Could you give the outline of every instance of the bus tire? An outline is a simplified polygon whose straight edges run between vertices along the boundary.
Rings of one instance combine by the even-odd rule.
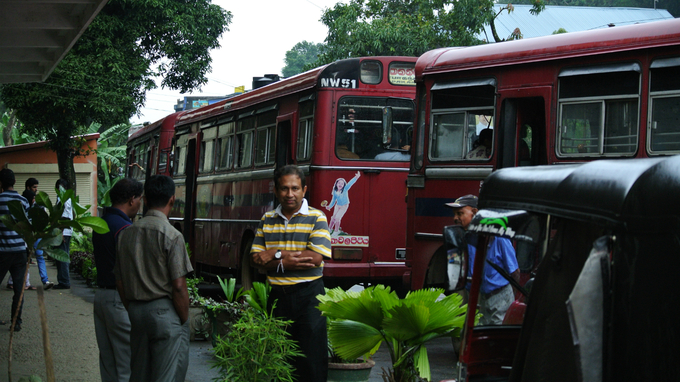
[[[251,265],[251,257],[250,253],[252,245],[253,239],[252,237],[245,240],[245,244],[242,248],[240,273],[241,285],[244,290],[248,290],[252,289],[254,282],[264,282],[265,276],[260,273],[259,269]]]
[[[448,284],[447,263],[447,253],[444,246],[440,246],[435,252],[431,258],[425,278],[424,287],[429,288],[444,288],[446,291]]]

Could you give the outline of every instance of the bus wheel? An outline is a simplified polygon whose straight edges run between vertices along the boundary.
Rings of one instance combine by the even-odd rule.
[[[257,281],[262,282],[265,280],[264,275],[260,274],[259,270],[255,267],[251,265],[251,257],[250,252],[253,240],[254,239],[250,238],[246,240],[246,245],[242,248],[244,248],[241,259],[241,267],[240,271],[241,277],[241,285],[244,290],[249,290],[253,288],[253,283]]]
[[[443,245],[435,251],[429,264],[425,280],[424,287],[429,288],[442,288],[446,291],[446,295],[451,293],[448,290],[448,276],[447,272],[448,266],[447,254]]]

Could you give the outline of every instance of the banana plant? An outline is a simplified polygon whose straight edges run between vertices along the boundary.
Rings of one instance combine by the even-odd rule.
[[[45,192],[39,191],[35,199],[38,206],[31,208],[26,212],[21,202],[16,200],[8,201],[7,206],[10,214],[0,215],[0,220],[7,228],[16,232],[23,238],[26,243],[28,251],[28,259],[23,281],[20,285],[24,285],[26,280],[30,262],[35,253],[34,243],[40,238],[41,240],[37,247],[53,258],[59,261],[70,263],[70,258],[66,252],[57,247],[63,242],[62,232],[64,228],[69,228],[82,233],[85,227],[90,227],[95,232],[101,234],[109,232],[108,224],[99,217],[88,216],[89,206],[81,206],[78,202],[78,197],[74,195],[72,190],[66,190],[60,187],[57,191],[59,203],[53,204]],[[53,380],[54,372],[49,369],[52,364],[48,340],[44,340],[48,381]],[[62,218],[66,201],[71,200],[73,212],[73,219]],[[12,353],[13,336],[18,312],[13,312],[9,346],[9,354]],[[11,382],[11,355],[8,370],[9,378]],[[39,285],[39,296],[42,296],[42,285]],[[24,288],[22,288],[20,299],[23,299]],[[47,328],[45,320],[42,327]]]
[[[392,368],[385,377],[392,381],[415,381],[419,378],[431,379],[428,355],[425,343],[433,339],[446,336],[450,337],[459,336],[465,319],[466,305],[462,305],[462,298],[457,294],[452,294],[441,299],[444,289],[423,289],[411,292],[402,300],[388,286],[376,285],[359,292],[346,292],[339,288],[329,290],[327,294],[316,296],[320,303],[318,307],[324,316],[329,318],[328,337],[334,352],[344,360],[353,360],[365,355],[374,353],[384,340],[388,348],[392,363]]]

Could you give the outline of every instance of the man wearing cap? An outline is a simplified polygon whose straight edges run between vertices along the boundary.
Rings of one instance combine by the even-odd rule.
[[[514,301],[513,289],[508,280],[506,279],[490,266],[485,266],[480,293],[479,308],[483,316],[480,320],[480,325],[500,325],[510,304]],[[506,270],[519,283],[519,270],[514,247],[508,238],[494,237],[489,240],[486,259]],[[478,197],[469,194],[458,198],[454,203],[446,203],[446,205],[454,209],[454,223],[462,226],[466,231],[473,217],[478,211],[477,207]],[[468,241],[468,277],[471,276],[476,249],[476,234],[467,233],[466,237]]]

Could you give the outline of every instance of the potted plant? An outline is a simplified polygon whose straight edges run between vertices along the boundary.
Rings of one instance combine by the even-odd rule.
[[[376,285],[359,292],[346,292],[338,288],[331,290],[331,297],[318,296],[320,302],[319,308],[325,316],[331,318],[328,333],[334,352],[344,360],[353,360],[364,355],[374,353],[385,340],[391,359],[392,367],[383,374],[383,380],[394,382],[417,381],[421,379],[431,379],[427,351],[424,345],[427,341],[444,336],[459,336],[465,319],[466,305],[461,305],[462,299],[459,295],[453,294],[440,299],[444,289],[426,289],[410,292],[404,299],[400,299],[390,288],[382,285]]]
[[[350,360],[343,359],[336,353],[329,336],[328,339],[328,375],[327,382],[338,382],[342,381],[353,382],[367,382],[370,376],[371,371],[375,363],[370,357],[378,350],[379,346],[375,347],[372,351],[358,358]],[[317,296],[317,299],[322,302],[333,301],[339,301],[345,298],[349,295],[357,296],[359,292],[345,291],[339,287],[332,289],[326,288],[326,294]],[[331,322],[335,319],[327,315],[327,329],[331,329]]]
[[[238,294],[242,294],[245,301],[234,301],[234,304],[241,304],[243,308],[237,321],[231,325],[226,336],[217,336],[215,345],[212,350],[216,360],[213,366],[220,369],[220,381],[284,381],[293,382],[292,372],[293,368],[288,361],[293,357],[302,355],[298,346],[290,337],[285,328],[291,323],[275,317],[272,312],[267,310],[267,303],[270,287],[264,283],[255,282],[252,289],[245,292],[239,290]],[[220,282],[224,286],[230,285]]]
[[[201,340],[205,340],[211,332],[211,328],[209,320],[206,319],[204,306],[208,304],[207,299],[201,296],[200,297],[198,285],[203,282],[203,278],[199,277],[188,277],[186,281],[189,297],[189,312],[190,334],[190,341]]]
[[[236,280],[232,278],[223,281],[218,275],[218,280],[225,296],[224,300],[220,301],[210,298],[202,298],[202,306],[204,314],[204,321],[209,328],[213,347],[217,346],[217,341],[218,337],[225,337],[229,332],[233,324],[239,320],[244,309],[244,305],[239,301],[244,294],[243,289],[236,290],[235,285]]]

